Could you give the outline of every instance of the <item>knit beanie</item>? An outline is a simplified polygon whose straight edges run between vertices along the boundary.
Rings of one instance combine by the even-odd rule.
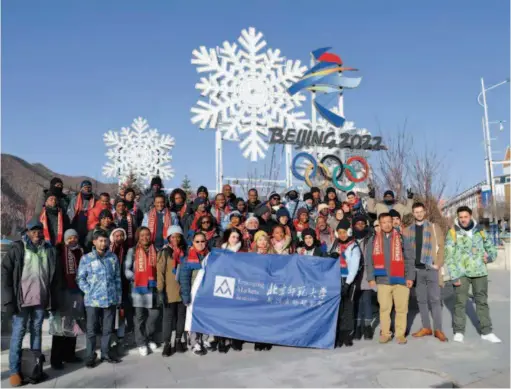
[[[268,239],[268,234],[264,231],[262,230],[260,230],[256,232],[254,236],[254,242],[257,242],[259,238],[263,237],[267,237]]]
[[[395,195],[393,191],[392,190],[388,190],[384,192],[384,197],[388,195],[389,195],[393,198],[395,198]]]
[[[194,200],[193,205],[194,212],[195,211],[197,211],[198,207],[202,204],[206,204],[206,200],[204,198],[198,197]]]
[[[303,195],[303,200],[305,201],[309,200],[313,200],[312,193],[308,192]]]
[[[301,214],[302,214],[306,213],[305,214],[309,215],[309,214],[308,210],[304,208],[300,208],[297,212],[297,219],[299,219]]]
[[[397,217],[401,219],[401,216],[399,212],[394,209],[392,209],[389,211],[389,215],[392,217]]]
[[[198,196],[199,194],[200,193],[206,193],[206,196],[209,197],[209,194],[207,188],[204,186],[199,186],[199,187],[196,192]]]
[[[80,188],[82,188],[86,186],[91,186],[92,188],[92,184],[90,180],[83,180],[80,185]]]
[[[114,240],[114,234],[119,231],[123,233],[124,240],[128,239],[127,238],[127,235],[125,230],[122,228],[116,228],[111,232],[110,237],[110,242],[113,242]]]
[[[354,226],[358,221],[364,221],[367,225],[367,220],[365,216],[361,214],[357,214],[353,217],[352,221],[352,225]]]
[[[64,234],[64,242],[66,242],[68,238],[72,237],[70,236],[74,236],[78,237],[79,236],[76,230],[72,229],[67,229]]]
[[[155,176],[151,179],[150,186],[151,187],[155,186],[153,185],[158,185],[161,189],[163,186],[163,184],[161,178],[159,176]]]
[[[350,228],[350,223],[348,219],[344,218],[337,224],[336,230],[340,230],[340,229],[348,231]]]
[[[284,207],[280,207],[276,213],[276,217],[278,221],[279,219],[279,218],[283,216],[288,216],[286,217],[290,218],[290,215],[288,209]]]
[[[54,196],[54,197],[58,198],[58,195],[52,190],[48,190],[45,194],[45,200],[46,200],[50,197]]]
[[[168,228],[166,237],[168,238],[173,235],[175,234],[179,234],[183,235],[183,231],[181,227],[177,225],[173,225]]]
[[[268,212],[271,212],[270,208],[266,205],[265,204],[261,204],[261,205],[257,207],[254,211],[254,215],[258,217],[263,217],[261,216]]]
[[[255,221],[259,226],[259,220],[254,216],[250,216],[250,218],[249,216],[245,222],[245,225],[249,224],[250,222]]]
[[[318,212],[321,212],[321,210],[326,209],[328,209],[329,208],[327,204],[325,203],[320,203],[318,206]]]
[[[111,218],[109,219],[113,220],[113,217],[111,211],[107,209],[105,209],[101,211],[99,215],[99,221],[100,221],[104,218]]]

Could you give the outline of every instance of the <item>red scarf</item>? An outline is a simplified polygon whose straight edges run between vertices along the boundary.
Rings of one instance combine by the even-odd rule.
[[[199,258],[199,255],[201,255],[203,260],[203,258],[209,253],[209,251],[206,247],[203,251],[197,251],[193,246],[189,249],[188,254],[188,259],[187,257],[188,267],[192,269],[200,269],[201,267],[201,258]]]
[[[212,230],[208,231],[200,231],[206,235],[206,240],[209,242],[214,236],[216,232],[216,230],[214,227]]]
[[[51,238],[49,230],[48,221],[46,210],[44,206],[39,219],[43,226],[44,240],[51,242]],[[57,234],[56,240],[54,243],[55,245],[63,242],[63,212],[59,207],[57,221],[58,219]]]
[[[405,269],[403,257],[402,239],[399,233],[394,228],[391,233],[391,253],[390,276],[390,284],[405,284]],[[385,267],[385,261],[383,236],[384,232],[375,234],[372,253],[374,268],[374,272],[375,276],[389,276]]]
[[[61,259],[64,270],[64,274],[66,283],[66,288],[76,290],[78,289],[76,282],[76,275],[80,259],[83,255],[83,249],[78,246],[72,249],[66,244],[61,252]]]
[[[309,223],[302,224],[298,219],[295,219],[293,222],[295,229],[298,232],[302,232],[304,229],[309,228]]]
[[[148,252],[139,244],[135,249],[134,269],[135,293],[150,293],[149,288],[156,286],[156,273],[157,253],[154,245],[150,244]]]
[[[197,221],[198,221],[200,217],[208,215],[207,211],[201,212],[196,211],[195,214],[194,219],[191,225],[191,229],[192,231],[196,231],[197,229]]]
[[[176,266],[181,263],[181,258],[184,254],[182,250],[182,249],[177,246],[174,246],[170,244],[169,246],[172,248],[173,252],[173,259],[175,262],[175,266]]]
[[[185,203],[182,207],[180,211],[179,210],[178,214],[181,221],[185,215],[187,210],[187,206],[186,201]]]
[[[340,258],[341,276],[347,277],[348,275],[348,267],[346,259],[346,251],[349,247],[355,243],[354,239],[350,240],[345,243],[340,242],[339,245]]]
[[[158,222],[157,211],[154,207],[149,212],[148,223],[148,227],[151,233],[151,241],[154,243],[156,239],[157,225]],[[171,214],[168,209],[164,209],[163,224],[162,235],[164,242],[166,239],[166,235],[168,228],[172,225]]]
[[[87,209],[83,209],[83,202],[82,193],[80,192],[77,196],[74,209],[74,217],[76,218],[80,212],[84,211],[86,217],[87,215],[88,217],[88,210],[92,210],[95,206],[95,202],[94,195],[92,195],[92,196],[88,203],[88,207]]]
[[[227,205],[222,209],[218,208],[215,203],[214,211],[215,209],[215,217],[219,226],[222,222],[222,211],[224,214],[224,216],[230,213],[231,212],[231,208]]]
[[[125,247],[124,241],[121,245],[120,243],[119,245],[113,242],[111,242],[110,247],[110,251],[115,254],[118,258],[120,263],[120,265],[122,265],[124,258],[125,251]]]

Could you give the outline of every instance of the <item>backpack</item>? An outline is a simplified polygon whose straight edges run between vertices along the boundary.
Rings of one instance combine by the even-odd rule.
[[[449,232],[454,243],[456,243],[457,237],[457,236],[456,232],[454,228],[451,228],[449,231]],[[485,234],[483,230],[480,230],[478,231],[481,236],[483,240],[483,242],[486,238]]]
[[[24,381],[25,381],[31,384],[35,384],[40,382],[44,380],[45,376],[43,372],[43,365],[45,361],[45,357],[43,353],[39,350],[21,349],[21,364],[20,373]]]

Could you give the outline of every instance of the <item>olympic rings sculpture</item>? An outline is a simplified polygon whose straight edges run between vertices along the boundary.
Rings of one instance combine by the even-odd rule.
[[[367,160],[360,156],[353,156],[347,159],[346,164],[342,163],[341,159],[335,155],[330,154],[323,157],[318,163],[312,155],[306,152],[299,152],[294,158],[291,166],[292,174],[298,179],[306,182],[309,187],[314,186],[310,180],[317,175],[318,171],[325,179],[320,188],[325,190],[329,185],[330,180],[336,188],[342,191],[349,191],[353,189],[356,183],[362,182],[368,178],[369,174],[369,166]],[[301,157],[311,162],[305,169],[304,175],[300,174],[297,169],[297,162]],[[354,162],[361,163],[365,171],[361,177],[356,177],[356,170],[350,165]],[[331,173],[329,167],[325,165],[325,161],[331,161],[337,164]],[[346,177],[351,183],[348,185],[342,185],[339,181],[343,176],[344,173]]]

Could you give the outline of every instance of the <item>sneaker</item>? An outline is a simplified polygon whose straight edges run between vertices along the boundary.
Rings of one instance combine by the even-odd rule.
[[[18,387],[22,385],[22,379],[20,374],[18,373],[14,374],[12,374],[9,379],[9,380],[11,387]]]
[[[205,348],[203,347],[201,347],[201,345],[197,343],[198,344],[195,344],[193,348],[193,352],[195,355],[202,356],[206,355],[207,352]]]
[[[460,333],[455,333],[454,338],[453,336],[453,341],[461,343],[465,342],[464,341],[464,334]]]
[[[488,333],[490,334],[482,335],[481,334],[481,339],[488,341],[492,343],[501,343],[501,340],[493,333]]]
[[[148,345],[149,349],[154,352],[155,351],[160,347],[154,342],[149,342]]]
[[[147,356],[149,352],[148,348],[146,347],[148,346],[140,346],[142,347],[138,347],[139,354],[143,357]]]

